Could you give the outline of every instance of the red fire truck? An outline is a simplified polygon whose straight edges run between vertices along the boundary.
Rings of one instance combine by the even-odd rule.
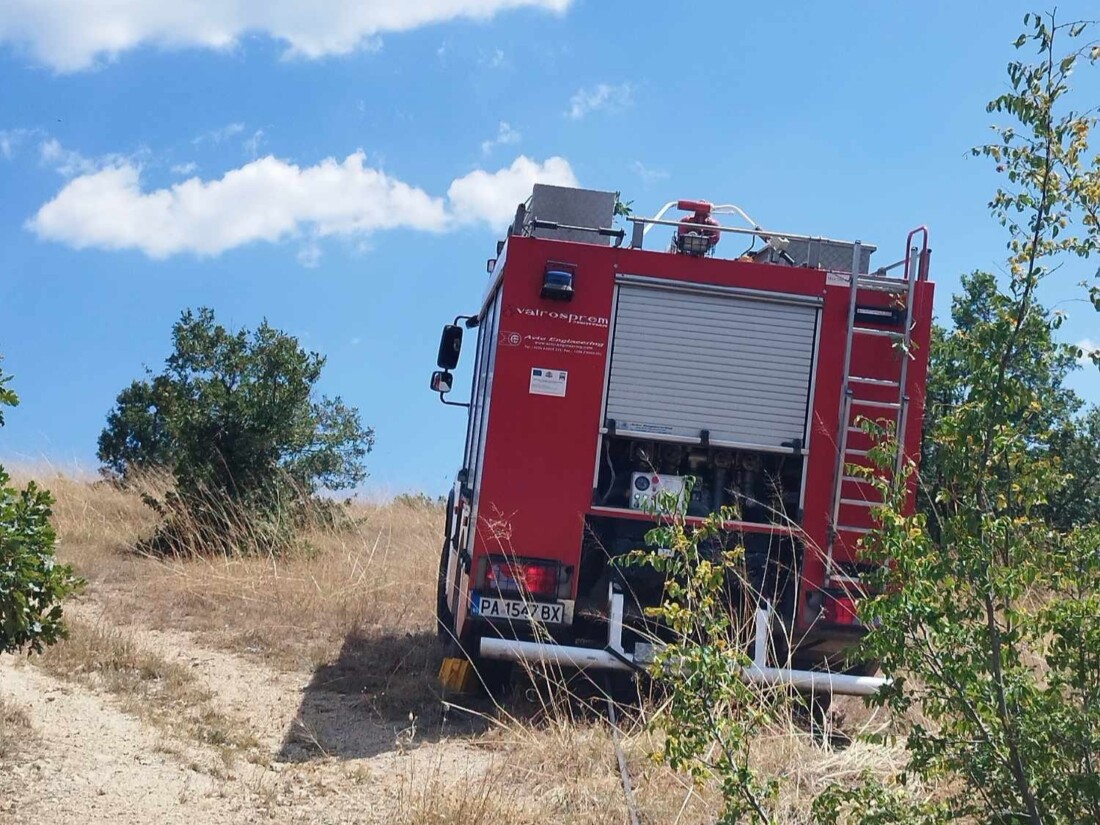
[[[867,568],[858,554],[859,538],[873,527],[874,488],[851,469],[867,463],[871,439],[859,425],[860,418],[892,422],[901,435],[897,464],[918,455],[933,303],[927,229],[910,232],[900,261],[871,270],[872,245],[762,229],[736,206],[694,201],[671,202],[653,218],[627,217],[630,230],[612,228],[616,194],[537,185],[489,263],[489,283],[479,308],[444,328],[432,387],[448,405],[464,330],[477,330],[467,432],[463,463],[450,496],[439,573],[439,631],[478,664],[521,661],[628,671],[650,661],[656,632],[644,609],[659,602],[664,581],[650,568],[615,564],[615,559],[645,545],[658,492],[689,493],[687,523],[734,504],[740,518],[726,525],[729,543],[743,546],[757,624],[749,680],[844,693],[869,693],[883,683],[845,655],[862,631],[855,606]],[[748,226],[722,225],[725,214]]]

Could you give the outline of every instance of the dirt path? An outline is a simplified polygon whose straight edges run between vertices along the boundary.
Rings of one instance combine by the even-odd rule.
[[[0,769],[0,811],[17,821],[31,825],[50,822],[129,823],[146,822],[183,823],[190,817],[231,822],[248,822],[236,800],[219,797],[219,780],[187,767],[164,753],[160,738],[133,718],[114,709],[109,702],[87,690],[54,681],[29,666],[18,666],[7,656],[0,663],[0,693],[28,710],[36,736],[20,763]]]
[[[0,695],[26,708],[37,737],[16,764],[0,765],[0,816],[28,825],[76,822],[86,825],[113,823],[292,822],[370,823],[400,821],[418,791],[427,786],[471,783],[493,768],[493,756],[462,737],[422,741],[404,726],[372,718],[360,697],[317,689],[310,673],[283,673],[230,653],[203,647],[189,633],[128,628],[123,629],[138,646],[185,665],[211,690],[217,710],[248,730],[259,744],[245,756],[230,759],[209,746],[183,740],[121,710],[117,698],[85,686],[53,678],[36,667],[10,657],[0,657]],[[103,613],[93,602],[75,605],[70,614],[83,622],[103,623]]]

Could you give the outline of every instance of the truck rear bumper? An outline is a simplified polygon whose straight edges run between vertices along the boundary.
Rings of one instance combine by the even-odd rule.
[[[487,659],[519,662],[585,669],[598,669],[628,671],[640,669],[641,665],[635,664],[628,653],[621,660],[606,650],[539,642],[483,637],[480,643],[480,655]]]
[[[608,645],[603,649],[489,637],[482,637],[479,651],[482,658],[583,669],[597,669],[623,671],[644,671],[647,666],[622,648],[622,617],[624,596],[610,587],[609,596]],[[770,605],[765,604],[757,610],[753,662],[742,669],[742,675],[747,683],[773,687],[788,686],[802,691],[848,695],[872,695],[891,681],[885,678],[796,669],[769,667],[767,661],[772,614]]]

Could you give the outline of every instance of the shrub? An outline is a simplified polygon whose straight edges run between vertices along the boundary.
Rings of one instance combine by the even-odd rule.
[[[64,636],[61,600],[80,585],[68,566],[58,565],[54,557],[55,533],[50,523],[52,496],[31,482],[22,490],[10,486],[10,475],[0,466],[0,653],[28,649],[38,652]],[[0,425],[3,424],[3,406],[15,406],[19,399],[7,386],[9,379],[0,373]]]
[[[296,520],[317,508],[304,508],[321,489],[336,490],[354,487],[366,477],[364,458],[374,444],[374,431],[361,425],[358,412],[337,398],[315,397],[314,391],[326,359],[302,349],[295,338],[263,322],[254,332],[244,329],[232,332],[216,322],[212,310],[185,311],[172,329],[173,349],[162,373],[134,382],[121,392],[100,437],[98,454],[105,474],[125,483],[149,469],[166,468],[173,477],[174,489],[162,499],[148,501],[165,519],[150,545],[154,549],[173,552],[270,550],[286,543]]]

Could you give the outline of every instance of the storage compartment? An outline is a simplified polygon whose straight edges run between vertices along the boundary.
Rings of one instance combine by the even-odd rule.
[[[674,439],[692,439],[720,446],[793,452],[805,446],[811,381],[819,309],[813,301],[783,301],[767,294],[666,282],[651,282],[626,276],[619,285],[605,417],[606,428],[637,437],[651,435]]]
[[[565,226],[596,228],[611,228],[614,220],[616,193],[535,183],[526,214],[531,219],[553,222]],[[531,231],[534,236],[559,240],[602,245],[611,243],[611,238],[588,231],[559,228],[538,228]]]

